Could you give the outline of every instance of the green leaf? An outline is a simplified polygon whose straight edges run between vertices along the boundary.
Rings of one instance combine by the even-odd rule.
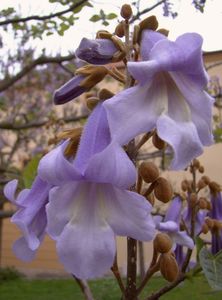
[[[117,18],[117,15],[114,13],[108,13],[110,14],[106,15],[106,17],[109,21],[110,20]]]
[[[61,23],[60,26],[59,30],[58,31],[59,35],[63,36],[65,31],[69,29],[71,27],[69,25],[65,23]]]
[[[212,289],[217,290],[222,290],[222,250],[214,256],[208,251],[206,247],[203,247],[200,251],[199,256],[200,264],[202,267],[204,273],[208,282]]]
[[[22,176],[25,188],[30,188],[35,177],[37,173],[37,170],[39,162],[41,158],[41,155],[36,155],[31,159],[25,167],[22,173]]]
[[[105,19],[102,23],[104,26],[108,26],[109,25],[109,21],[108,23]]]
[[[101,18],[99,15],[93,15],[89,20],[93,22],[96,22],[102,19]]]

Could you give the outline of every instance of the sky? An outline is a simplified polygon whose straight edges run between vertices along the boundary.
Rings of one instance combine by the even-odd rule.
[[[170,30],[169,38],[173,40],[178,36],[186,32],[196,32],[201,34],[204,38],[203,49],[205,51],[214,51],[222,49],[222,35],[221,31],[222,25],[222,0],[207,0],[205,11],[203,14],[196,10],[191,4],[192,0],[175,0],[175,9],[178,13],[178,17],[174,19],[167,17],[163,17],[162,6],[152,10],[151,14],[155,14],[159,21],[159,26]],[[89,18],[94,14],[98,13],[101,8],[106,12],[114,12],[119,15],[119,10],[122,4],[126,3],[130,3],[130,1],[117,0],[100,0],[96,1],[91,1],[95,7],[91,8],[84,8],[79,15],[80,19],[76,22],[74,26],[67,31],[63,37],[56,34],[50,37],[46,37],[41,41],[36,39],[32,45],[38,48],[46,48],[49,53],[60,53],[64,55],[71,51],[75,50],[83,37],[94,38],[96,33],[100,29],[105,29],[113,32],[118,20],[111,21],[111,25],[105,28],[99,23],[95,23],[89,22]],[[35,14],[47,14],[51,12],[55,12],[61,9],[60,4],[52,4],[45,0],[40,0],[36,1],[30,0],[1,0],[1,9],[10,6],[17,7],[19,6],[24,16]],[[151,5],[157,2],[157,0],[140,0],[142,10],[147,7],[147,2],[151,7]],[[9,35],[8,40],[9,46],[13,46],[13,41]]]

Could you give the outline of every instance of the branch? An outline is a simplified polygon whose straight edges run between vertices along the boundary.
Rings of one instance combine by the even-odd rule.
[[[0,219],[9,218],[15,213],[15,211],[9,210],[7,211],[0,211]]]
[[[0,92],[4,91],[16,82],[23,77],[38,65],[43,65],[49,63],[62,63],[62,62],[71,60],[75,58],[75,55],[73,54],[69,54],[71,55],[54,57],[41,56],[35,60],[30,63],[30,64],[25,66],[22,70],[15,75],[4,80],[0,82]]]
[[[80,288],[83,293],[86,300],[94,300],[92,293],[88,284],[86,280],[81,280],[76,277],[73,275],[72,275],[73,277],[76,281]]]
[[[130,23],[132,23],[140,18],[141,15],[142,17],[142,15],[151,11],[157,7],[165,2],[167,0],[163,0],[158,2],[157,3],[150,7],[138,12],[134,17],[133,15],[133,17],[130,21]]]
[[[50,121],[48,120],[41,120],[43,121],[36,122],[32,122],[25,124],[20,125],[16,125],[13,123],[0,123],[0,129],[7,130],[13,130],[17,131],[22,130],[26,130],[28,129],[41,127],[45,125]],[[88,114],[86,114],[84,115],[78,116],[66,118],[65,119],[61,118],[57,119],[57,122],[61,121],[61,120],[67,123],[73,122],[80,121],[87,118],[88,116]]]
[[[218,66],[222,65],[222,61],[221,61],[214,63],[208,66],[206,66],[206,70],[208,71],[208,70]]]
[[[82,0],[72,5],[67,9],[60,11],[56,13],[47,15],[45,16],[41,16],[35,15],[27,17],[21,18],[17,18],[5,20],[0,22],[0,26],[11,24],[19,23],[22,22],[26,22],[32,20],[42,21],[57,17],[58,17],[69,12],[71,12],[75,9],[87,2],[87,0]]]

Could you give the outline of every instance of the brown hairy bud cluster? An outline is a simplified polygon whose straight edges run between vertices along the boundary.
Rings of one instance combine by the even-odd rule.
[[[124,30],[124,25],[122,20],[116,27],[115,30],[115,34],[119,37],[121,38],[125,35]]]
[[[160,150],[164,149],[164,148],[166,144],[157,134],[156,132],[155,132],[152,137],[152,142],[155,147]]]
[[[210,230],[216,232],[220,231],[221,229],[222,231],[222,222],[216,219],[212,219],[208,217],[208,218],[205,219],[205,222]]]
[[[160,260],[160,271],[163,276],[167,281],[171,282],[175,281],[178,277],[179,273],[179,268],[176,260],[174,256],[170,253],[165,253],[161,255]]]
[[[200,173],[204,173],[204,171],[205,171],[203,166],[201,165],[198,169]]]
[[[197,169],[199,169],[200,165],[200,163],[198,159],[194,159],[193,162],[193,166]]]
[[[188,186],[189,184],[187,180],[183,180],[181,183],[181,187],[182,191],[186,192],[188,190]]]
[[[156,180],[156,184],[154,188],[154,194],[157,199],[162,202],[165,203],[169,202],[172,198],[173,194],[173,190],[171,185],[165,178],[161,177],[160,177]]]
[[[123,5],[122,5],[121,9],[120,14],[124,19],[129,20],[131,18],[132,14],[132,9],[130,5],[129,4],[125,4]]]
[[[158,233],[155,238],[153,242],[154,248],[157,252],[162,253],[166,253],[170,251],[173,245],[172,241],[168,235],[164,233]]]
[[[155,164],[151,162],[144,162],[140,165],[139,169],[139,173],[140,175],[146,183],[151,183],[155,181],[159,176],[159,171]]]
[[[205,222],[209,228],[210,229],[212,229],[214,226],[214,220],[208,217],[208,218],[205,219]]]

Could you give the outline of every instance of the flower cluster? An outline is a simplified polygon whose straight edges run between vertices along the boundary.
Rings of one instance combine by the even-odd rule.
[[[71,150],[72,138],[65,138],[51,151],[41,159],[38,169],[38,174],[30,190],[24,190],[15,198],[17,181],[10,181],[5,188],[5,196],[13,203],[17,205],[18,210],[11,220],[21,228],[23,235],[14,245],[15,255],[24,260],[32,260],[46,232],[56,243],[58,255],[66,270],[79,278],[90,278],[104,274],[112,265],[116,254],[115,235],[132,237],[137,240],[146,241],[152,240],[155,235],[155,224],[151,214],[152,206],[142,194],[136,193],[133,187],[136,181],[135,157],[130,155],[136,151],[130,151],[130,142],[140,134],[154,131],[168,146],[175,153],[171,165],[173,169],[184,169],[191,160],[202,153],[203,146],[212,144],[211,121],[212,98],[204,91],[208,79],[203,66],[201,47],[202,39],[198,34],[188,33],[178,37],[174,43],[161,33],[147,28],[140,35],[140,61],[127,61],[127,71],[135,85],[128,86],[121,92],[113,96],[98,99],[82,133],[77,152]],[[127,47],[116,37],[106,32],[101,32],[96,41],[83,39],[75,54],[83,61],[90,63],[77,70],[76,76],[54,93],[54,104],[64,104],[90,89],[109,73],[122,82],[126,79],[118,69],[112,69],[109,64],[126,58]],[[194,246],[191,238],[179,228],[179,218],[181,207],[181,199],[176,196],[163,222],[156,222],[156,229],[167,232],[174,242],[191,248]]]

